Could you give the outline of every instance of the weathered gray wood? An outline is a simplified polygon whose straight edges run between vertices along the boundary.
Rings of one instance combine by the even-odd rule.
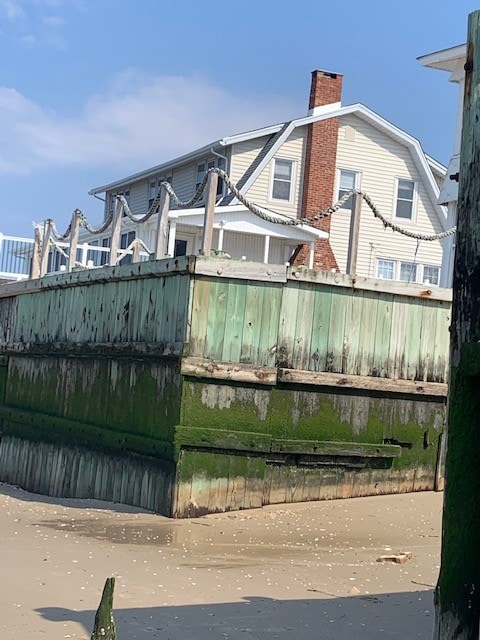
[[[426,287],[425,285],[383,280],[323,271],[311,270],[304,267],[288,267],[287,272],[287,278],[301,282],[309,282],[321,284],[326,284],[349,288],[353,290],[358,289],[374,291],[431,300],[440,300],[451,302],[452,298],[452,293],[451,289],[444,289],[437,287]]]
[[[71,221],[70,232],[70,238],[68,264],[68,272],[70,272],[74,269],[76,262],[76,257],[78,241],[79,233],[80,219],[79,214],[81,213],[77,210],[75,210],[72,215]]]
[[[137,279],[188,273],[194,271],[195,258],[191,256],[183,256],[173,259],[165,259],[157,261],[148,261],[133,265],[129,264],[115,267],[106,266],[101,268],[77,271],[70,273],[57,273],[33,280],[26,280],[0,286],[0,298],[23,295],[51,289],[69,289],[73,286],[92,285],[110,282],[121,282]]]
[[[252,383],[274,385],[277,381],[276,369],[242,364],[220,362],[208,359],[196,357],[182,358],[181,371],[183,375],[214,379],[223,380]]]
[[[124,207],[119,197],[117,197],[114,208],[112,223],[112,227],[110,245],[109,266],[114,266],[117,264],[119,245],[120,247],[121,226]]]
[[[352,212],[351,217],[349,235],[348,251],[347,256],[346,273],[352,276],[356,274],[358,249],[361,209],[363,200],[360,196],[354,195],[355,205]]]
[[[293,369],[279,368],[278,373],[279,381],[295,384],[323,386],[342,388],[361,389],[373,391],[439,397],[447,397],[447,384],[398,379],[382,378],[377,378],[369,376],[336,374],[336,373],[306,371]]]
[[[212,246],[213,228],[215,209],[218,180],[218,174],[212,171],[208,176],[206,191],[206,198],[204,222],[201,252],[203,256],[210,256]]]
[[[159,207],[156,236],[155,253],[155,259],[161,259],[167,255],[168,243],[168,217],[170,205],[170,195],[163,187],[162,189]]]
[[[43,236],[42,241],[42,247],[40,265],[40,277],[44,276],[47,272],[49,253],[51,233],[51,227],[52,221],[49,219],[47,219],[44,224]]]
[[[202,275],[215,276],[225,278],[233,278],[249,280],[258,280],[274,282],[286,282],[286,267],[283,265],[266,265],[262,263],[253,263],[235,260],[223,259],[207,259],[200,256],[195,259],[194,272],[197,275]]]
[[[450,383],[447,422],[446,480],[444,500],[441,568],[435,594],[436,618],[434,640],[478,640],[480,617],[480,471],[478,457],[480,446],[479,414],[480,362],[479,334],[480,327],[480,104],[478,97],[480,90],[480,9],[469,14],[462,139],[460,161],[460,175],[456,251],[453,280],[453,299],[451,337]]]
[[[34,231],[34,240],[32,260],[30,272],[30,278],[35,279],[40,277],[41,246],[41,239],[40,228],[36,225]]]
[[[94,628],[91,636],[91,640],[116,640],[116,630],[113,615],[113,601],[115,578],[111,577],[106,580],[103,591],[101,600],[95,616]]]

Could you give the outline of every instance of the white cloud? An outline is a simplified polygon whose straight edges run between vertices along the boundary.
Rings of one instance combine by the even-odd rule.
[[[235,95],[198,76],[162,76],[150,77],[131,69],[116,76],[105,94],[91,97],[76,118],[65,118],[32,102],[13,89],[0,88],[0,118],[3,124],[0,130],[0,173],[26,174],[38,168],[59,167],[113,167],[119,171],[145,168],[189,151],[227,135],[277,122],[301,113],[299,106],[279,100]]]
[[[0,7],[2,11],[10,22],[14,22],[24,17],[25,13],[22,7],[20,2],[16,0],[0,0]]]

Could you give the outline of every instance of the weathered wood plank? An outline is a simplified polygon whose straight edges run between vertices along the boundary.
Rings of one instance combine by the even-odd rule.
[[[196,256],[193,272],[197,275],[215,276],[222,278],[229,278],[271,282],[286,282],[286,276],[287,268],[283,265],[256,263],[234,260],[209,258],[201,256]]]
[[[304,267],[288,267],[287,272],[287,280],[293,280],[299,282],[309,282],[351,289],[373,291],[423,299],[440,300],[451,302],[452,298],[452,293],[451,289],[445,289],[417,284],[368,278],[324,271],[311,270]]]
[[[283,368],[278,368],[278,377],[279,381],[295,384],[325,386],[330,387],[360,389],[382,392],[429,396],[435,396],[446,397],[447,393],[447,385],[442,383],[432,383],[420,381],[412,381],[400,379],[380,378],[376,378],[368,376],[358,376],[338,374],[326,372],[320,372],[302,371]]]
[[[227,362],[221,362],[208,359],[194,357],[182,358],[181,369],[182,376],[183,375],[222,380],[273,385],[277,383],[277,371],[273,368],[259,367],[255,365],[238,364]]]
[[[228,362],[239,362],[242,345],[245,317],[245,311],[247,286],[243,283],[232,281],[229,288],[228,292],[226,312],[226,319],[223,349],[222,360]]]

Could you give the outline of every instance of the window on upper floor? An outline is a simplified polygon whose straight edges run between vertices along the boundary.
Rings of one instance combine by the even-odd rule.
[[[167,178],[162,177],[157,179],[154,179],[149,182],[149,191],[148,210],[151,208],[160,188],[160,184],[165,181],[171,184],[172,182],[172,178],[171,176]]]
[[[273,166],[273,173],[271,185],[271,191],[270,198],[273,200],[280,200],[290,202],[292,197],[292,190],[293,176],[294,162],[290,160],[275,158]]]
[[[226,171],[226,159],[222,157],[216,158],[211,158],[202,162],[197,165],[196,179],[195,192],[196,192],[203,181],[206,173],[208,170],[215,167]],[[217,196],[224,196],[224,181],[219,178],[217,185]],[[201,200],[204,199],[206,192],[205,190]]]
[[[398,179],[397,183],[397,187],[395,211],[395,217],[405,220],[413,220],[414,218],[416,185],[414,181],[405,179]]]
[[[341,169],[339,172],[337,202],[350,191],[358,187],[358,173],[354,171]],[[355,207],[356,196],[352,194],[342,206],[342,209],[350,211],[352,213]]]
[[[120,195],[124,196],[127,202],[127,204],[130,204],[130,189],[126,189],[126,190],[119,191],[115,193],[110,194],[109,199],[109,214],[113,214],[115,209],[116,197]],[[125,216],[125,212],[122,214]]]

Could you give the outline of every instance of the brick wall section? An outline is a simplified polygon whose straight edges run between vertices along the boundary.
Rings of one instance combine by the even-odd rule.
[[[334,196],[336,165],[336,157],[339,123],[338,118],[331,118],[308,125],[307,135],[301,217],[308,217],[326,209],[336,201]],[[312,79],[309,104],[309,109],[341,101],[342,80],[343,76],[316,70],[312,74]],[[338,269],[338,265],[328,240],[318,240],[315,245],[314,268],[324,270]],[[296,253],[292,262],[296,265],[308,265],[310,245],[302,245]],[[330,217],[315,223],[316,228],[330,232]]]

